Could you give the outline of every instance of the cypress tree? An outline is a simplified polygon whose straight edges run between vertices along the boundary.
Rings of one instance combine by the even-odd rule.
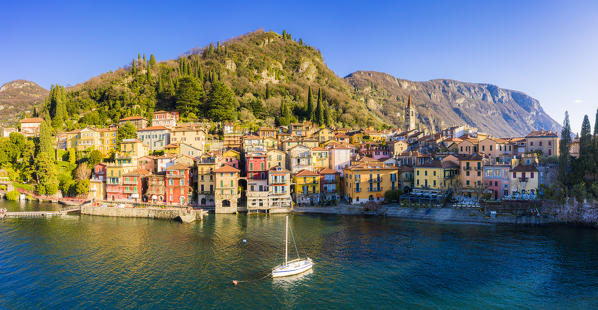
[[[559,171],[558,175],[559,181],[564,187],[567,190],[570,184],[569,180],[570,166],[571,159],[570,158],[571,133],[570,123],[569,119],[569,115],[566,110],[562,129],[561,134],[559,148]]]
[[[307,112],[307,118],[311,121],[313,121],[314,116],[315,112],[314,109],[313,98],[311,88],[309,85],[308,89],[308,93]]]
[[[585,114],[582,124],[581,132],[579,140],[579,158],[577,162],[578,169],[576,175],[579,181],[583,180],[588,173],[594,171],[595,165],[593,158],[593,149],[592,140],[591,127],[588,116]]]
[[[326,126],[330,127],[332,123],[332,121],[331,114],[328,103],[327,105],[326,103],[324,113],[325,122]]]
[[[316,121],[320,126],[324,124],[325,119],[324,118],[324,110],[322,100],[321,89],[319,89],[318,93],[318,97],[316,109]]]
[[[141,53],[138,53],[138,62],[141,62]]]
[[[151,66],[155,66],[156,64],[156,60],[154,54],[151,54],[150,57],[150,64]]]
[[[146,63],[146,58],[144,53],[143,56],[143,63]]]
[[[137,72],[136,68],[136,64],[135,59],[133,59],[132,64],[132,72],[134,76]]]
[[[271,98],[270,97],[270,95],[269,84],[266,84],[265,97],[267,99]]]
[[[147,82],[150,83],[151,83],[151,67],[149,63],[148,62],[146,73]]]
[[[595,120],[593,136],[593,155],[595,163],[597,160],[598,162],[598,111],[597,109]],[[594,173],[596,172],[595,170]]]

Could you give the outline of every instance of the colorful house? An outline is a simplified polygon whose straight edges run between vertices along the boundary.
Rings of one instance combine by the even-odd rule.
[[[190,186],[190,167],[180,163],[177,163],[167,168],[165,172],[165,195],[167,204],[183,206],[189,204],[192,196],[192,190]]]
[[[295,191],[295,199],[296,203],[301,204],[318,204],[320,200],[320,175],[310,170],[305,169],[300,171],[294,175]]]
[[[155,173],[147,176],[146,180],[147,188],[144,195],[145,201],[156,203],[166,203],[166,196],[165,173]]]
[[[381,162],[370,162],[350,166],[344,169],[344,197],[351,203],[360,203],[370,201],[380,202],[384,200],[384,195],[386,191],[399,189],[398,174],[398,169],[394,167],[387,167]]]
[[[152,126],[137,130],[137,138],[149,147],[149,151],[163,150],[166,145],[170,144],[170,129],[163,126]]]
[[[198,150],[202,153],[206,151],[206,146],[207,142],[206,137],[206,132],[202,126],[194,124],[182,124],[175,127],[172,131],[170,137],[170,142],[174,144],[177,143],[185,143],[193,147]]]
[[[414,189],[427,191],[442,192],[455,188],[459,181],[458,179],[459,165],[449,161],[440,161],[436,160],[431,162],[430,162],[423,165],[414,167]]]
[[[525,137],[526,141],[526,152],[541,152],[543,156],[550,157],[559,155],[559,138],[557,133],[550,131],[540,131],[532,131]]]
[[[246,162],[245,166],[246,170],[246,176],[248,180],[267,180],[267,167],[266,154],[262,152],[255,152],[253,153],[249,153],[245,155]]]
[[[153,116],[152,123],[153,126],[163,126],[168,128],[171,129],[175,128],[179,119],[179,112],[177,111],[156,111]]]
[[[292,173],[297,173],[302,170],[312,170],[312,160],[311,151],[308,147],[301,145],[297,145],[288,150],[288,155],[289,167]]]
[[[339,201],[341,196],[341,182],[340,173],[332,169],[328,168],[322,168],[317,171],[320,176],[320,185],[321,201]]]
[[[238,184],[240,170],[230,166],[225,165],[214,170],[214,190],[215,212],[218,213],[236,213],[240,211],[238,207],[238,200],[240,196]]]
[[[330,163],[329,157],[329,153],[328,149],[323,148],[319,147],[314,147],[312,148],[311,149],[311,158],[312,168],[317,171],[323,168],[328,168]]]
[[[460,193],[470,197],[474,196],[480,199],[485,192],[482,173],[483,171],[483,157],[477,153],[470,155],[463,155],[459,156],[459,162],[460,170],[459,174],[460,188]]]
[[[538,191],[538,171],[535,165],[530,165],[520,164],[510,170],[510,184],[509,182],[511,196],[516,195],[520,196],[531,194],[536,195]]]
[[[271,149],[266,152],[267,158],[267,165],[268,169],[279,166],[285,169],[287,168],[287,154],[281,150],[275,149]]]
[[[39,136],[40,128],[43,121],[43,119],[38,117],[34,118],[24,118],[20,120],[20,130],[21,134],[26,137],[35,137]]]
[[[287,170],[280,166],[276,166],[270,168],[268,172],[269,204],[271,208],[291,208],[293,202],[291,196],[291,180],[290,171]]]
[[[510,165],[502,164],[488,164],[483,166],[483,181],[486,187],[491,193],[491,198],[497,200],[501,200],[505,196],[509,196],[510,180],[509,172],[510,170]]]
[[[214,176],[213,171],[218,168],[219,157],[215,154],[211,153],[205,153],[200,156],[196,161],[197,181],[197,185],[198,201],[200,206],[215,206],[214,195]]]
[[[240,169],[240,160],[241,156],[240,152],[230,149],[223,152],[221,157],[219,160],[219,166],[228,165],[238,169]]]
[[[147,127],[147,120],[140,116],[131,116],[129,117],[121,118],[119,121],[119,127],[125,125],[126,123],[130,123],[134,125],[138,131],[139,130]]]

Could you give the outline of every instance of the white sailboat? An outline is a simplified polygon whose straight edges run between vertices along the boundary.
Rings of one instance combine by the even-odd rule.
[[[276,267],[272,271],[272,278],[290,276],[299,274],[311,269],[312,269],[313,263],[311,259],[307,257],[305,258],[300,258],[297,252],[297,258],[290,261],[288,259],[288,243],[289,227],[288,216],[286,216],[285,246],[285,259],[284,263]]]

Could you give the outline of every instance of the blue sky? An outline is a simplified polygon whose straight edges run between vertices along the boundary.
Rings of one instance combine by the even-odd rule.
[[[138,53],[155,54],[158,60],[173,59],[191,48],[226,39],[258,29],[281,31],[285,29],[293,35],[320,49],[328,66],[341,77],[357,70],[375,70],[412,80],[447,78],[471,82],[491,83],[506,88],[520,90],[538,99],[549,114],[561,123],[566,109],[571,113],[574,132],[579,130],[583,114],[590,114],[592,122],[598,103],[598,1],[371,1],[304,1],[299,4],[289,2],[229,1],[225,3],[192,1],[61,1],[55,2],[1,1],[0,8],[0,84],[16,79],[32,80],[47,88],[52,84],[75,85],[103,72],[126,65]]]

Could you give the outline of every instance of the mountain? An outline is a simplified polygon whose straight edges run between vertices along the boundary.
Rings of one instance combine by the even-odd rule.
[[[182,117],[187,120],[206,118],[218,120],[238,119],[255,123],[280,124],[310,118],[307,105],[309,88],[311,88],[314,108],[317,104],[318,92],[321,91],[322,110],[332,125],[353,127],[379,126],[383,123],[373,114],[369,113],[365,105],[353,99],[353,88],[326,66],[319,50],[291,37],[289,33],[278,34],[274,32],[256,31],[230,40],[190,50],[178,58],[154,63],[150,55],[135,55],[130,65],[95,77],[84,83],[65,89],[66,110],[71,118],[83,116],[78,122],[65,127],[77,127],[117,122],[120,117],[132,115],[142,115],[149,118],[152,112],[160,109],[181,111]],[[218,87],[218,94],[211,94],[216,82],[223,82],[227,87]],[[233,92],[233,102],[221,98],[229,98],[227,88]],[[53,104],[48,110],[52,117],[57,105]],[[63,91],[59,92],[56,98],[61,98]]]
[[[532,130],[547,130],[560,131],[561,126],[542,110],[539,101],[519,91],[503,89],[491,84],[470,83],[444,79],[416,82],[397,78],[385,73],[369,71],[357,71],[345,77],[345,81],[354,87],[357,99],[366,104],[369,110],[382,119],[390,123],[401,126],[404,120],[403,112],[410,95],[418,113],[418,123],[421,129],[435,130],[461,124],[467,124],[477,128],[481,131],[502,137],[527,135]]]
[[[48,91],[37,84],[33,82],[24,80],[16,80],[4,84],[0,88],[0,126],[13,125],[22,113],[31,111],[35,105],[42,103],[44,99],[47,95]]]
[[[226,41],[190,50],[175,59],[157,62],[152,55],[136,54],[129,65],[97,76],[85,82],[69,88],[53,87],[46,101],[46,110],[53,119],[52,126],[67,130],[93,125],[100,126],[115,123],[122,117],[138,115],[151,119],[153,112],[159,110],[179,110],[184,121],[190,121],[204,118],[214,120],[241,120],[253,128],[263,125],[285,125],[291,122],[315,118],[321,124],[354,128],[372,127],[403,127],[403,109],[410,94],[418,111],[418,126],[423,129],[436,130],[454,125],[467,124],[497,136],[525,135],[533,129],[559,130],[560,126],[543,111],[538,101],[520,92],[502,89],[492,85],[443,80],[416,82],[398,79],[383,73],[358,71],[342,79],[327,67],[319,50],[285,32],[281,34],[259,30]],[[312,93],[312,106],[308,105],[310,88]]]

